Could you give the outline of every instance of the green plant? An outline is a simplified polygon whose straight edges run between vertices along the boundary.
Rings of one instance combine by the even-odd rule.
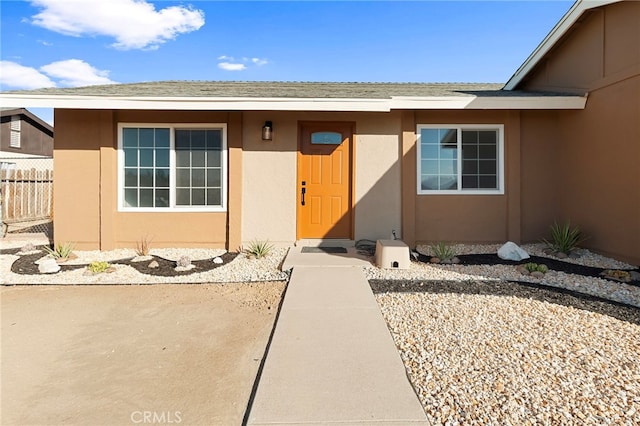
[[[135,251],[137,256],[149,256],[151,245],[151,241],[152,241],[148,236],[144,236],[140,240],[136,242],[136,249]]]
[[[451,246],[444,242],[436,242],[431,245],[431,249],[433,256],[438,258],[442,261],[448,261],[454,258],[456,255],[455,249]]]
[[[631,275],[628,271],[607,269],[608,270],[603,271],[602,275],[606,277],[614,279],[620,281],[627,282],[631,281]]]
[[[110,266],[109,262],[103,261],[92,261],[88,266],[88,270],[95,274],[105,272]]]
[[[55,248],[51,248],[46,246],[44,248],[50,256],[56,259],[67,259],[71,254],[74,248],[73,243],[59,243]]]
[[[247,254],[256,258],[260,258],[268,255],[274,247],[267,241],[261,241],[253,240],[249,245],[244,251]]]
[[[563,224],[559,224],[556,221],[550,228],[551,240],[543,239],[544,243],[555,252],[563,253],[568,255],[582,242],[586,239],[578,226],[572,226],[570,222]]]
[[[544,273],[548,272],[548,268],[547,266],[543,264],[539,264],[531,262],[525,264],[524,267],[528,272],[540,272]]]

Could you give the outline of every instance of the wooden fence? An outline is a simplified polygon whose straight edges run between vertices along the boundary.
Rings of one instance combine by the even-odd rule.
[[[0,171],[0,181],[2,216],[2,221],[6,223],[25,222],[52,218],[53,212],[53,170],[40,170],[34,168],[30,169],[9,169]]]

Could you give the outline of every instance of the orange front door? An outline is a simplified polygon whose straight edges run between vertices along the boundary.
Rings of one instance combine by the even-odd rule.
[[[297,231],[298,239],[309,238],[341,238],[348,239],[352,238],[351,191],[351,154],[353,134],[353,127],[351,123],[303,123],[300,127],[300,148],[298,153],[297,212]]]

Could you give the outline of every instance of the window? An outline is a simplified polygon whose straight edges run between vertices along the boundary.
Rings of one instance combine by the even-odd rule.
[[[18,116],[11,117],[10,132],[10,148],[21,148],[21,118]]]
[[[120,124],[119,129],[119,210],[150,211],[224,211],[226,207],[226,125],[156,125]]]
[[[418,130],[417,154],[418,162],[417,168],[418,174],[417,190],[418,194],[453,194],[464,193],[487,194],[504,194],[503,163],[503,125],[419,125]]]

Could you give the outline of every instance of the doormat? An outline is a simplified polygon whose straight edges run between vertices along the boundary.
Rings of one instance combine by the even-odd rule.
[[[319,247],[303,246],[301,252],[302,253],[315,253],[338,254],[347,254],[348,252],[346,248],[342,247]]]

